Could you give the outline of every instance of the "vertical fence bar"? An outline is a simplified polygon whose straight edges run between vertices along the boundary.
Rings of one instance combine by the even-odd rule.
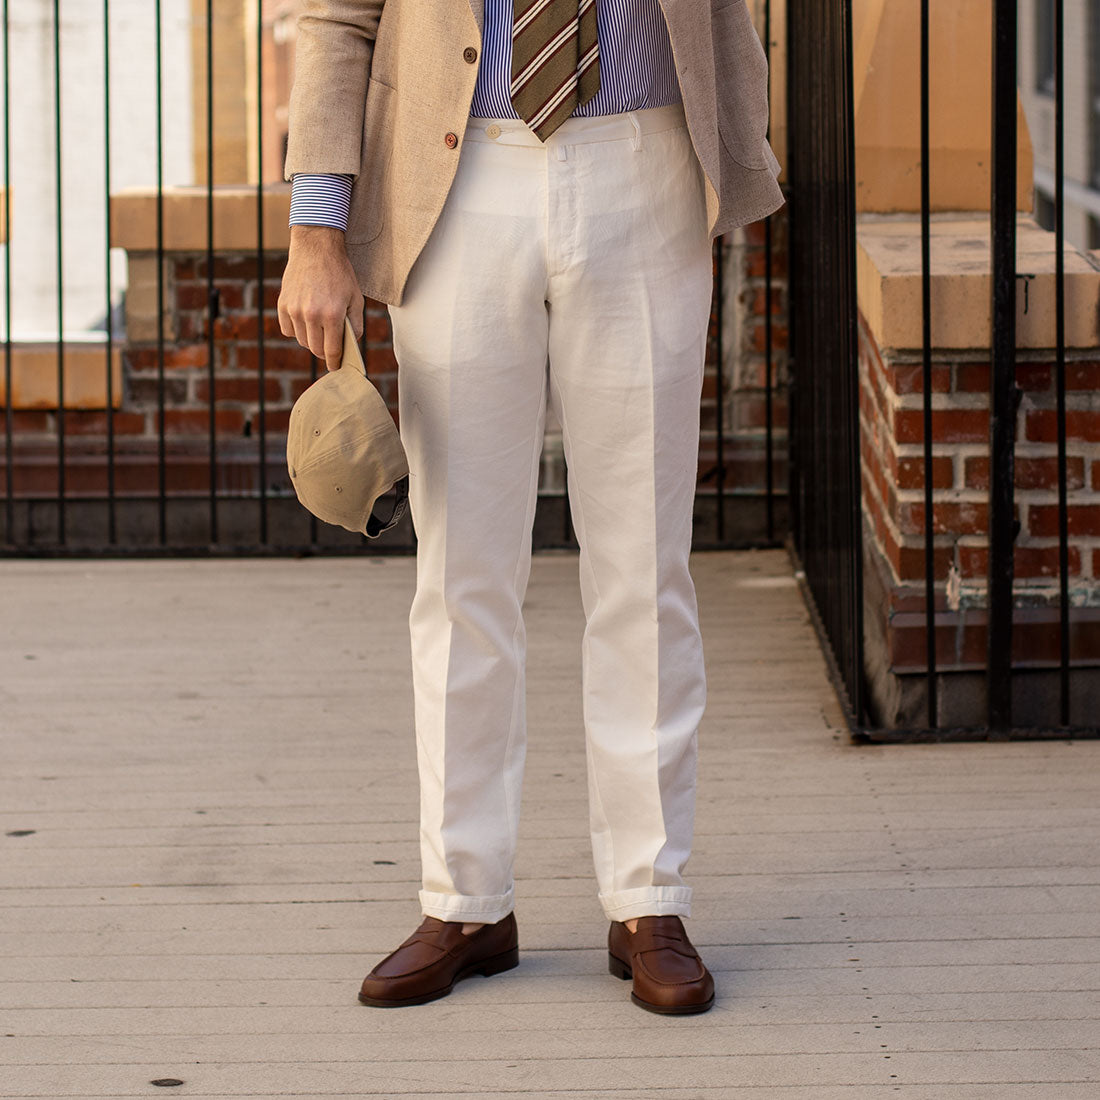
[[[800,560],[806,562],[802,536],[805,521],[802,497],[806,483],[801,473],[803,459],[802,439],[803,407],[800,380],[800,350],[803,345],[801,310],[798,295],[799,259],[802,254],[797,210],[796,189],[802,173],[801,163],[802,151],[799,141],[799,119],[790,107],[802,86],[801,74],[802,58],[795,51],[790,30],[791,19],[801,14],[795,0],[787,0],[785,11],[786,27],[786,92],[787,114],[786,142],[787,208],[787,285],[788,353],[786,388],[788,413],[787,460],[788,525],[791,542]]]
[[[156,184],[157,381],[157,444],[158,452],[157,475],[158,534],[161,546],[167,546],[167,479],[165,393],[165,284],[163,133],[163,41],[162,0],[155,0],[155,18]]]
[[[846,691],[850,719],[857,728],[865,722],[863,675],[863,597],[858,334],[855,281],[854,96],[852,69],[850,0],[791,0],[788,23],[788,101],[801,107],[790,115],[789,162],[791,236],[792,398],[795,415],[792,421],[792,516],[796,550],[805,570],[806,584],[836,675]]]
[[[54,133],[55,174],[56,270],[57,292],[56,306],[57,334],[56,350],[58,407],[57,412],[57,497],[58,543],[64,545],[66,540],[65,418],[64,312],[63,287],[62,162],[61,158],[62,136],[61,101],[60,0],[53,0],[53,25]]]
[[[772,216],[768,216],[764,223],[765,275],[765,436],[765,482],[766,538],[769,543],[775,542],[774,435],[774,401],[773,397],[774,365],[773,308],[774,301],[773,288],[774,257]]]
[[[1059,720],[1062,726],[1070,725],[1070,679],[1069,675],[1071,652],[1070,626],[1066,402],[1065,271],[1065,235],[1064,56],[1064,0],[1054,0],[1055,89],[1055,173],[1056,359],[1058,500],[1059,508],[1059,628],[1060,643],[1059,670],[1060,692]]]
[[[839,522],[834,528],[831,515],[822,514],[819,523],[820,536],[825,550],[821,583],[828,588],[833,617],[838,634],[846,640],[841,642],[841,658],[847,674],[851,655],[846,651],[849,626],[844,588],[839,582],[844,560],[851,547],[847,525],[850,503],[845,497],[848,462],[846,452],[832,453],[829,443],[827,424],[837,424],[841,431],[840,439],[846,439],[845,398],[848,380],[842,376],[824,395],[826,421],[818,425],[828,476],[823,495],[829,503],[829,513],[835,508]],[[830,48],[827,56],[837,68],[837,74],[828,80],[828,60],[821,66],[828,82],[827,109],[837,118],[837,124],[827,133],[829,170],[827,185],[818,192],[818,219],[822,226],[828,225],[828,209],[832,202],[842,202],[837,181],[842,136],[839,130],[841,100],[837,83],[842,62],[837,33],[838,5],[831,5],[827,13],[825,35]],[[842,314],[835,329],[822,319],[818,323],[825,332],[825,350],[830,358],[843,363],[846,319]],[[833,278],[842,283],[841,259],[842,243],[835,229],[827,231],[827,254]]]
[[[112,225],[110,199],[111,190],[110,121],[110,17],[109,0],[103,0],[104,70],[104,152],[105,260],[106,362],[107,491],[108,499],[108,543],[113,546],[117,541],[114,411],[113,346],[112,301],[112,272],[111,253]]]
[[[311,547],[316,547],[318,542],[319,526],[317,518],[313,513],[309,511],[309,540]],[[319,374],[319,360],[310,353],[310,383],[315,382]],[[564,510],[565,518],[565,533],[567,540],[569,535],[569,513],[567,505]],[[365,321],[364,323],[364,335],[366,334]]]
[[[15,545],[14,465],[14,430],[12,350],[11,250],[12,244],[10,150],[10,55],[9,32],[9,0],[2,0],[3,29],[2,56],[3,98],[3,144],[4,178],[3,213],[4,243],[4,326],[5,428],[5,500],[6,542]]]
[[[362,316],[361,314],[362,332],[359,342],[366,377],[370,380],[371,376],[371,358],[369,349],[370,343],[367,327],[367,302],[364,298]],[[368,541],[366,535],[362,534],[359,539],[360,546],[368,546]]]
[[[773,365],[774,352],[773,327],[773,286],[774,268],[772,215],[764,220],[765,283],[765,477],[766,538],[769,543],[775,542],[774,438]],[[765,0],[763,41],[769,74],[771,70],[771,0]],[[770,106],[766,134],[767,140],[771,140],[771,113]]]
[[[803,429],[809,421],[810,396],[804,393],[804,385],[809,382],[809,374],[803,380],[802,363],[803,348],[809,346],[809,338],[803,334],[804,316],[802,290],[805,250],[801,247],[803,193],[800,189],[805,172],[802,161],[808,158],[803,133],[805,127],[800,117],[788,110],[787,173],[790,199],[788,210],[788,293],[790,320],[790,352],[788,388],[791,428],[788,445],[789,464],[788,469],[789,517],[793,544],[808,578],[809,574],[805,531],[808,524],[805,505],[807,489],[805,441],[809,433]],[[790,31],[791,23],[803,14],[799,0],[787,0],[787,103],[798,102],[807,83],[804,76],[805,46],[795,41]],[[812,28],[807,23],[806,31],[811,34]]]
[[[993,80],[991,222],[992,320],[992,358],[990,408],[990,456],[991,478],[989,517],[988,641],[987,656],[988,724],[991,732],[1006,733],[1012,726],[1012,661],[1014,550],[1014,453],[1016,402],[1015,369],[1016,345],[1016,286],[1017,62],[1017,0],[993,0]]]
[[[207,309],[208,395],[209,405],[208,428],[209,500],[209,538],[212,545],[218,543],[216,410],[217,406],[215,360],[215,324],[218,314],[218,298],[215,284],[214,259],[214,123],[213,100],[214,91],[213,0],[206,0],[206,78],[207,194],[206,225]]]
[[[922,282],[923,418],[925,597],[926,660],[927,668],[927,724],[932,730],[938,725],[937,670],[935,624],[935,579],[933,467],[932,367],[931,242],[930,131],[930,49],[929,0],[921,0],[920,67],[921,217]]]
[[[821,525],[825,555],[823,581],[829,588],[834,617],[841,635],[847,635],[849,624],[844,590],[839,581],[844,558],[851,548],[846,525],[850,504],[844,494],[848,464],[846,452],[830,453],[828,431],[819,431],[832,473],[825,493],[843,521],[833,529],[829,516],[822,516]],[[838,184],[842,138],[839,125],[841,106],[838,78],[842,63],[837,25],[839,5],[833,5],[827,13],[826,41],[830,44],[828,57],[837,68],[837,75],[828,81],[828,108],[839,122],[828,134],[829,179],[827,187],[819,192],[818,216],[822,225],[827,225],[829,200],[842,201]],[[847,427],[845,416],[847,379],[843,378],[825,394],[828,423],[839,424],[843,433]],[[846,318],[842,315],[838,326],[826,336],[829,357],[843,362]],[[842,282],[842,240],[834,230],[829,232],[827,248],[834,278]],[[849,653],[842,651],[847,672]],[[822,66],[828,77],[828,61]]]
[[[257,113],[256,124],[257,146],[257,182],[256,186],[257,236],[257,356],[258,402],[259,486],[260,544],[265,546],[268,541],[267,455],[265,375],[265,342],[264,323],[265,289],[264,215],[263,116],[264,103],[263,66],[264,33],[263,0],[257,0],[256,51],[257,77]]]
[[[841,188],[845,198],[843,205],[845,229],[842,239],[846,273],[847,323],[847,432],[848,488],[850,511],[847,528],[848,548],[848,573],[847,626],[851,633],[849,674],[852,707],[856,724],[865,725],[863,599],[861,432],[860,415],[858,292],[856,254],[857,213],[856,206],[856,152],[852,0],[841,0],[842,92],[843,175]]]
[[[725,346],[724,331],[725,291],[724,266],[725,260],[724,237],[720,235],[715,242],[716,265],[715,274],[716,324],[715,328],[716,392],[716,472],[717,537],[720,544],[724,542],[726,537],[725,490],[726,475],[725,460],[725,375],[724,364]]]
[[[563,545],[568,545],[572,542],[574,535],[571,512],[569,503],[568,484],[568,465],[563,453],[562,462],[562,472],[564,481],[563,494],[562,523],[562,531]]]

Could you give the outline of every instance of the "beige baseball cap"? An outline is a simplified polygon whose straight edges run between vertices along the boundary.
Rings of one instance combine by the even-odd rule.
[[[297,399],[290,414],[287,441],[287,457],[289,473],[300,503],[319,519],[374,538],[395,525],[406,511],[409,466],[395,423],[381,395],[368,379],[350,320],[346,317],[341,367],[320,377]],[[393,488],[396,492],[394,508],[387,520],[373,513],[377,499]]]

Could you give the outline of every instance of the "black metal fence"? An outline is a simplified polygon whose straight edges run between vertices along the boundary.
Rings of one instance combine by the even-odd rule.
[[[206,0],[201,19],[202,45],[192,53],[178,3],[173,22],[166,15],[167,0],[154,0],[138,19],[132,9],[101,0],[101,64],[95,79],[67,82],[69,68],[83,74],[92,44],[65,36],[64,17],[77,9],[61,2],[21,7],[21,23],[12,14],[18,0],[3,0],[2,7],[4,295],[4,492],[2,554],[49,556],[104,554],[230,554],[303,552],[323,543],[316,521],[299,511],[287,486],[280,486],[280,440],[269,440],[266,371],[271,253],[265,251],[265,201],[264,152],[271,140],[265,133],[265,47],[271,37],[262,0],[251,6],[257,14],[250,45],[255,109],[250,122],[259,169],[255,174],[255,225],[256,411],[245,424],[246,447],[254,451],[255,491],[246,494],[227,488],[222,452],[226,435],[218,428],[216,324],[223,310],[215,244],[216,147],[215,3]],[[171,186],[166,176],[166,149],[187,144],[195,134],[169,131],[165,117],[168,100],[164,47],[175,43],[178,66],[181,45],[203,76],[194,107],[205,128],[205,158],[192,183],[205,188],[205,314],[206,368],[205,491],[170,485],[168,406],[173,384],[166,371],[168,288],[165,201]],[[127,337],[120,321],[126,292],[116,276],[119,259],[112,222],[112,135],[119,106],[112,75],[136,64],[135,55],[150,60],[147,86],[136,92],[152,106],[152,125],[129,145],[143,143],[152,151],[153,169],[142,182],[156,195],[155,240],[147,245],[156,262],[155,405],[144,460],[154,472],[137,490],[120,487],[119,382],[116,354]],[[87,102],[103,130],[86,184],[101,187],[104,307],[100,320],[71,327],[66,311],[75,248],[68,246],[65,230],[73,222],[73,186],[64,173],[74,160],[86,167],[89,138],[66,123],[67,109],[77,99]],[[51,193],[54,213],[47,240],[13,216],[13,135],[22,112],[23,132],[34,131],[36,149],[45,141],[52,150]],[[101,347],[103,355],[102,445],[74,454],[69,426],[76,416],[68,398],[73,348]],[[19,336],[13,301],[20,260],[47,247],[53,251],[55,313],[52,335]],[[52,76],[50,117],[31,108],[12,74],[13,30],[38,26]],[[42,352],[47,339],[53,342],[53,397],[16,409],[16,358],[20,351]],[[89,458],[103,474],[91,489],[72,486],[71,471]],[[48,476],[18,477],[42,463],[46,437],[52,438],[53,457]],[[329,552],[356,550],[359,542],[334,535]],[[271,511],[277,507],[294,521],[271,528]],[[224,522],[227,507],[249,516],[228,526]],[[116,43],[111,36],[121,26],[131,32],[128,42]],[[32,366],[40,377],[48,369],[41,354]],[[238,462],[242,441],[233,440]]]
[[[865,608],[858,396],[859,375],[854,266],[855,233],[853,152],[854,130],[850,0],[795,0],[790,6],[789,63],[793,389],[791,506],[793,547],[805,570],[806,586],[855,730],[889,737],[1058,736],[1072,731],[1096,734],[1098,725],[1073,698],[1067,471],[1066,382],[1064,2],[1053,0],[1050,32],[1055,134],[1055,371],[1058,500],[1058,692],[1044,720],[1016,722],[1013,702],[1024,670],[1013,658],[1015,629],[1014,552],[1019,529],[1014,461],[1020,393],[1017,383],[1017,43],[1019,14],[1016,0],[995,0],[992,11],[993,42],[991,244],[993,342],[990,353],[988,637],[984,676],[986,723],[949,729],[939,720],[943,672],[937,661],[937,603],[934,480],[931,208],[930,84],[935,59],[930,56],[929,0],[920,4],[920,49],[923,464],[924,510],[924,612],[926,721],[922,729],[878,730],[869,706],[863,649]]]
[[[47,240],[21,237],[18,208],[13,219],[13,112],[20,104],[13,66],[11,0],[2,0],[4,300],[4,533],[0,554],[362,552],[362,541],[323,531],[299,510],[281,470],[281,438],[268,416],[272,252],[265,252],[265,150],[278,143],[265,108],[265,42],[271,37],[261,2],[252,34],[255,112],[249,124],[256,153],[254,281],[255,356],[256,410],[230,448],[217,420],[217,324],[226,306],[215,245],[216,127],[214,0],[206,0],[204,38],[194,57],[203,58],[205,158],[195,175],[205,191],[205,243],[201,250],[206,355],[205,488],[181,490],[170,479],[168,406],[174,380],[167,366],[166,148],[180,136],[166,131],[165,0],[154,0],[148,15],[152,65],[147,92],[155,116],[147,140],[154,152],[150,186],[156,195],[154,361],[148,450],[155,481],[138,489],[120,484],[117,349],[126,336],[116,321],[121,309],[110,196],[115,185],[112,137],[117,131],[113,73],[128,62],[112,38],[112,0],[103,0],[101,85],[80,92],[99,114],[103,158],[84,173],[103,190],[102,321],[84,335],[102,351],[104,399],[101,454],[91,456],[104,474],[92,489],[73,487],[72,418],[66,400],[72,343],[66,340],[67,192],[66,65],[62,0],[34,7],[48,30],[52,127],[44,115],[35,121],[52,147],[52,232]],[[773,306],[779,291],[772,219],[763,226],[764,278],[763,490],[750,499],[730,473],[731,430],[725,411],[731,360],[726,278],[733,249],[729,242],[716,242],[716,295],[711,356],[716,374],[712,464],[702,474],[699,498],[701,545],[773,544],[783,536],[788,507],[791,542],[856,731],[874,732],[866,681],[860,428],[851,0],[789,0],[787,18],[790,245],[790,382],[785,384],[789,411],[789,492],[777,483],[776,355]],[[1017,403],[1015,213],[1017,3],[995,0],[992,229],[993,311],[989,513],[989,642],[986,664],[987,724],[963,731],[939,728],[941,672],[937,659],[933,442],[930,150],[929,135],[929,1],[921,0],[921,42],[925,617],[927,722],[917,735],[1008,734],[1019,727],[1013,720],[1013,549],[1016,532],[1013,457]],[[1073,714],[1066,427],[1063,0],[1055,0],[1052,40],[1056,135],[1057,398],[1060,594],[1059,703],[1043,730],[1065,733]],[[28,424],[12,399],[18,336],[14,331],[13,300],[21,254],[51,248],[57,294],[51,332],[53,395],[46,421]],[[561,494],[549,497],[540,541],[562,545],[572,537]],[[226,488],[227,449],[255,470],[252,489]],[[17,477],[28,437],[53,483]],[[69,520],[94,505],[105,521],[75,538]],[[202,537],[180,538],[172,516],[182,508]],[[123,537],[121,516],[130,527],[135,508],[143,509],[142,537]],[[772,47],[772,4],[764,4],[764,39]],[[752,528],[732,520],[759,505]],[[409,533],[389,546],[407,550]]]
[[[219,93],[215,79],[218,23],[215,0],[206,0],[191,59],[200,79],[195,91],[194,140],[205,143],[205,154],[186,183],[206,190],[205,244],[199,251],[205,272],[206,414],[205,439],[206,488],[173,477],[171,398],[176,380],[165,358],[171,339],[164,329],[170,294],[164,196],[179,180],[166,171],[166,153],[184,137],[167,122],[169,70],[165,51],[180,37],[179,4],[155,0],[145,13],[139,48],[118,39],[120,1],[101,0],[101,42],[73,43],[63,21],[76,9],[58,0],[44,7],[3,0],[4,160],[4,504],[0,553],[48,555],[107,553],[221,553],[361,552],[367,544],[324,529],[300,513],[281,468],[279,432],[269,429],[269,362],[272,346],[282,340],[271,335],[270,266],[275,254],[254,249],[256,325],[255,408],[249,411],[246,439],[230,439],[218,420],[218,326],[226,301],[216,274],[222,251],[215,246]],[[114,243],[111,196],[118,182],[111,156],[121,104],[112,76],[134,64],[135,53],[153,59],[141,94],[152,106],[152,123],[140,137],[154,152],[145,183],[156,194],[156,235],[148,246],[156,261],[155,386],[143,442],[156,474],[137,487],[119,476],[135,448],[119,434],[119,399],[129,386],[113,366],[128,337],[119,322],[123,298],[119,276],[125,267]],[[730,252],[722,240],[716,243],[716,294],[710,358],[717,377],[714,421],[708,430],[697,513],[698,542],[712,547],[776,542],[775,438],[773,430],[771,333],[768,329],[765,491],[740,487],[728,461],[729,421],[721,407],[727,388],[728,333],[724,279]],[[21,178],[13,220],[13,133],[30,107],[11,71],[14,26],[40,20],[40,42],[50,67],[48,114],[40,112],[29,124],[53,151],[43,193],[53,201],[52,225],[39,218],[36,237],[23,213],[29,189]],[[55,296],[53,321],[39,320],[33,343],[52,343],[53,397],[37,422],[13,402],[15,359],[22,349],[12,296],[24,259],[46,248],[53,252]],[[69,240],[74,159],[102,195],[102,318],[89,329],[86,321],[72,322],[73,257],[80,245]],[[97,459],[104,476],[94,485],[73,483],[72,471],[87,460],[88,441],[65,397],[73,375],[73,327],[85,329],[77,337],[101,348],[103,355],[102,445]],[[265,54],[272,30],[264,2],[255,3],[256,23],[249,31],[255,112],[248,124],[260,171],[255,174],[255,241],[265,241],[265,192],[282,177],[262,170],[266,154],[281,138],[272,131]],[[551,491],[542,498],[535,539],[542,544],[569,545],[573,538],[562,494]],[[85,119],[102,128],[102,142],[93,160],[84,128],[70,120],[75,99],[83,102]],[[244,492],[226,469],[230,458],[238,469],[245,451],[253,451],[254,487]],[[408,551],[414,538],[407,524],[370,551]],[[100,65],[93,79],[77,84],[69,71],[86,72],[88,50],[99,49]],[[30,453],[40,469],[34,478],[21,477]],[[50,369],[40,355],[36,371]],[[363,343],[369,370],[370,347]]]

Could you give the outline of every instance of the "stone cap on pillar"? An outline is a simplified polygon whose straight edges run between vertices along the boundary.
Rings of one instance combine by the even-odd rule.
[[[208,189],[204,186],[174,186],[163,189],[164,246],[167,251],[200,252],[207,248]],[[218,251],[255,251],[257,247],[257,189],[253,186],[214,186],[213,193],[213,247]],[[112,245],[133,252],[154,251],[157,243],[157,190],[148,188],[132,188],[111,195]],[[263,186],[263,250],[268,251],[287,251],[289,243],[290,184],[281,182]]]
[[[860,218],[857,235],[857,272],[859,307],[879,347],[900,350],[922,348],[922,276],[920,218],[911,216],[891,217],[865,215]],[[932,224],[932,342],[935,349],[986,349],[991,343],[990,225],[988,216],[973,214],[937,218]],[[1052,348],[1055,343],[1055,264],[1054,235],[1022,215],[1017,225],[1017,345],[1022,348]],[[1068,348],[1100,348],[1100,265],[1068,244],[1065,249],[1066,291],[1066,339]]]
[[[62,347],[63,373],[63,389],[58,388],[58,349],[55,343],[17,343],[12,346],[11,394],[6,391],[4,373],[0,370],[0,404],[9,404],[14,409],[52,410],[61,406],[68,409],[105,409],[107,405],[107,350],[105,344],[83,342],[77,343],[65,342]],[[111,349],[110,361],[111,381],[111,406],[118,409],[121,405],[123,389],[120,345],[116,344]]]

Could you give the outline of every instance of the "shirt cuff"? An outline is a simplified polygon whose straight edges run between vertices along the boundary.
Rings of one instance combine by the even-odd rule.
[[[332,227],[346,232],[348,225],[352,184],[352,176],[337,174],[295,174],[293,178],[289,225],[311,225]]]

